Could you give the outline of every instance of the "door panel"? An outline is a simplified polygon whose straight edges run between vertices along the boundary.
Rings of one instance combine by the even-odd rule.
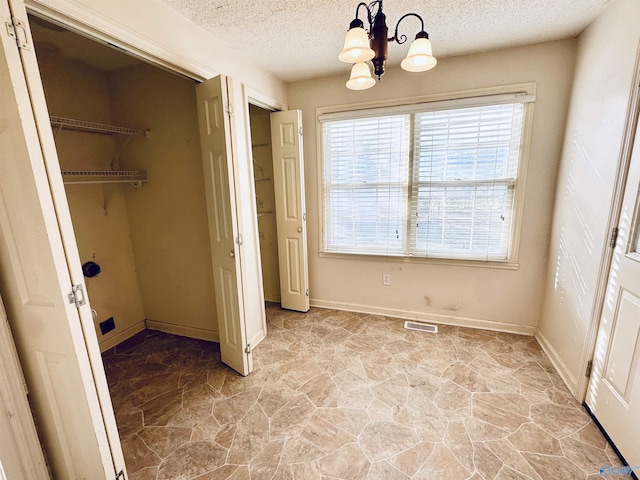
[[[288,280],[288,294],[300,295],[302,292],[302,284],[300,276],[300,267],[299,263],[300,259],[300,247],[299,249],[300,241],[296,238],[286,238],[286,252]]]
[[[305,312],[309,310],[307,251],[304,182],[303,151],[301,128],[301,112],[296,110],[271,113],[271,121],[275,196],[281,295],[281,304],[283,308]]]
[[[640,465],[640,414],[640,324],[640,256],[637,252],[636,237],[632,236],[640,222],[640,135],[636,135],[622,203],[618,238],[614,250],[593,361],[593,368],[586,400],[588,406],[627,461],[630,466]]]
[[[0,214],[0,288],[29,390],[32,407],[53,474],[55,478],[110,478],[114,476],[115,466],[106,431],[105,417],[112,413],[100,403],[78,309],[67,299],[72,285],[69,269],[75,258],[66,257],[59,221],[71,223],[65,201],[57,205],[52,188],[64,191],[55,154],[48,160],[55,163],[58,177],[48,172],[43,150],[49,140],[53,143],[49,122],[44,130],[35,120],[36,111],[47,111],[41,84],[34,80],[37,64],[32,50],[19,51],[3,24],[0,34],[0,120]],[[0,17],[4,20],[15,16],[27,25],[23,2],[0,0]],[[33,45],[27,28],[28,45]],[[26,84],[30,76],[33,83]]]
[[[232,158],[231,129],[226,107],[229,103],[228,79],[222,75],[204,82],[196,87],[196,92],[204,170],[204,177],[207,202],[215,292],[222,361],[242,375],[248,375],[252,370],[252,355],[245,351],[247,340],[243,306],[242,285],[239,277],[241,256],[240,245],[234,240],[238,237]]]
[[[231,270],[224,267],[220,267],[218,272],[220,276],[220,284],[224,284],[223,294],[224,294],[222,307],[224,312],[224,318],[231,318],[234,320],[226,323],[227,328],[224,329],[224,343],[228,345],[235,350],[243,350],[243,344],[242,337],[238,323],[238,317],[235,313],[238,303],[238,299],[235,293],[237,291],[235,283],[235,273]]]
[[[44,480],[50,478],[48,473],[31,412],[27,399],[27,394],[17,354],[2,302],[0,297],[0,462],[8,479],[23,479]],[[0,479],[5,478],[0,469]]]
[[[619,292],[618,306],[613,319],[611,342],[608,347],[608,355],[604,365],[604,380],[609,388],[618,395],[619,399],[628,404],[630,400],[630,394],[632,390],[635,370],[636,370],[640,353],[640,298],[623,288]]]

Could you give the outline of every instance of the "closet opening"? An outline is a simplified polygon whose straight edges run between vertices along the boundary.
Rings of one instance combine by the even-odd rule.
[[[196,82],[146,63],[35,16],[29,16],[31,29],[76,239],[101,352],[106,350],[148,328],[205,340],[218,341],[217,323],[195,93]]]
[[[264,300],[267,304],[271,303],[280,304],[281,299],[276,212],[274,181],[273,159],[271,139],[271,124],[270,117],[271,111],[249,103],[249,110],[251,141],[251,147],[255,188],[255,196],[262,271]]]

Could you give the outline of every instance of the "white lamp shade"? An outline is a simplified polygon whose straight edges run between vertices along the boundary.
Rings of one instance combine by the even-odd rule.
[[[368,35],[363,27],[356,27],[350,29],[346,34],[343,50],[338,54],[338,59],[346,63],[359,63],[367,61],[373,58],[375,54],[373,50],[370,47]]]
[[[421,72],[429,70],[435,67],[437,63],[437,59],[433,56],[431,43],[428,38],[416,38],[412,43],[406,58],[401,63],[401,67],[405,70],[411,72]]]
[[[352,90],[362,90],[367,89],[375,85],[375,80],[371,77],[371,72],[367,64],[360,62],[353,65],[351,72],[350,78],[346,84],[346,87]]]

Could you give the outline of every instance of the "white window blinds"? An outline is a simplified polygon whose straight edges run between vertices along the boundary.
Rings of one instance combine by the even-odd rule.
[[[324,245],[326,251],[337,252],[387,254],[402,254],[406,237],[406,216],[408,196],[408,178],[410,135],[409,117],[405,115],[393,115],[382,117],[335,121],[324,124]]]
[[[331,252],[484,260],[508,260],[512,241],[514,202],[521,148],[524,111],[523,101],[505,102],[503,97],[494,105],[484,97],[478,106],[462,106],[459,102],[448,108],[446,102],[438,102],[437,108],[424,108],[419,112],[414,105],[404,114],[394,107],[392,114],[378,114],[370,109],[364,117],[354,111],[354,118],[329,118],[323,121],[324,251]]]
[[[510,244],[515,181],[517,174],[521,140],[523,105],[519,103],[419,113],[415,118],[411,227],[411,253],[421,256],[491,260],[503,260],[507,258]]]

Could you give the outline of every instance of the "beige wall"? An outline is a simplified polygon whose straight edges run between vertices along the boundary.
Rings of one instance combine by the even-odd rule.
[[[95,323],[99,341],[102,346],[112,344],[144,328],[144,317],[141,294],[135,268],[125,197],[125,191],[131,186],[90,184],[92,185],[65,185],[81,262],[92,260],[101,265],[102,271],[98,276],[85,279],[91,306],[97,313]],[[108,81],[103,73],[89,68],[84,65],[38,51],[39,64],[50,114],[60,116],[109,124],[113,123],[110,106]],[[110,170],[110,164],[117,150],[116,139],[112,136],[62,130],[56,134],[56,144],[62,170]],[[116,329],[103,336],[97,324],[110,317],[114,318]]]
[[[309,241],[310,294],[312,304],[501,329],[533,334],[539,318],[546,268],[553,196],[575,59],[575,39],[473,55],[443,59],[435,69],[423,74],[410,74],[396,68],[388,71],[378,85],[364,92],[353,92],[344,87],[349,72],[346,64],[343,75],[294,83],[289,86],[289,107],[302,109],[305,135],[305,155],[307,218]],[[517,271],[472,267],[400,262],[391,260],[359,260],[319,257],[319,219],[317,139],[315,109],[319,107],[449,92],[527,82],[537,81],[537,89],[519,258],[520,266]],[[392,286],[382,286],[382,273],[391,273]]]
[[[275,212],[275,197],[273,177],[273,162],[271,141],[270,112],[250,104],[250,124],[257,210],[258,214],[258,225],[264,296],[266,301],[280,302],[280,292],[276,217]]]
[[[114,121],[123,122],[153,131],[147,140],[130,144],[123,155],[122,167],[126,169],[146,169],[151,180],[139,190],[128,190],[126,196],[135,255],[135,262],[140,282],[146,317],[150,326],[180,334],[201,338],[217,340],[217,322],[205,197],[195,98],[195,83],[146,64],[110,73],[110,95]]]
[[[602,257],[608,255],[608,232],[607,225],[631,89],[635,87],[631,84],[640,36],[640,3],[636,0],[615,0],[604,12],[579,38],[575,77],[556,195],[544,306],[542,312],[539,337],[572,391],[580,397],[584,392],[579,392],[582,375],[581,369],[590,354],[592,345],[586,345],[587,335],[593,318],[597,318],[599,305],[595,297]]]

